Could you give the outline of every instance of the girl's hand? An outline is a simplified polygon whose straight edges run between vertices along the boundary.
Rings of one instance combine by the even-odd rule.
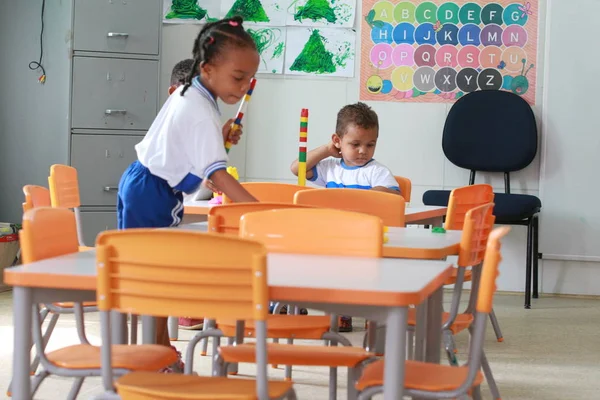
[[[220,192],[218,190],[212,181],[213,180],[208,179],[204,179],[202,182],[202,186],[206,187],[214,193],[216,192]]]
[[[225,124],[222,129],[223,139],[224,137],[224,143],[229,140],[232,144],[236,145],[239,141],[243,132],[243,125],[241,125],[235,129],[232,129],[232,125],[235,119],[229,119]]]

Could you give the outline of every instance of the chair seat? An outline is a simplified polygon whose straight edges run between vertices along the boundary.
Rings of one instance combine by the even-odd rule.
[[[267,358],[269,364],[285,365],[308,366],[349,367],[353,367],[365,360],[376,355],[358,347],[336,346],[337,347],[288,344],[270,343],[267,346]],[[255,345],[251,343],[234,346],[224,346],[219,348],[219,352],[224,361],[228,363],[255,363]]]
[[[112,345],[112,364],[113,368],[145,371],[157,371],[176,362],[178,358],[177,352],[173,348],[160,345]],[[71,369],[101,369],[101,348],[98,346],[80,344],[62,348],[58,350],[48,353],[47,357],[50,362],[59,367]]]
[[[314,339],[316,340],[321,339],[324,334],[330,330],[330,316],[324,316],[286,315],[274,314],[276,315],[268,315],[267,322],[267,338],[274,338]],[[217,327],[222,330],[225,336],[231,337],[235,336],[235,328],[236,322],[229,320],[217,320]],[[255,337],[255,326],[254,321],[248,319],[245,323],[244,337]]]
[[[412,361],[406,361],[405,366],[405,387],[408,389],[435,392],[455,390],[466,380],[468,373],[468,367],[464,366],[459,367],[453,366]],[[369,387],[383,385],[384,369],[384,361],[380,360],[366,366],[361,377],[358,381],[356,385],[357,390],[362,391]],[[479,371],[476,376],[472,386],[479,386],[483,381],[483,374]]]
[[[74,307],[74,303],[72,302],[58,302],[52,304],[55,305],[55,306],[65,308],[72,308]],[[84,302],[83,305],[83,307],[96,307],[98,303],[94,302]]]
[[[452,274],[444,283],[444,285],[451,285],[456,283],[457,276],[458,272],[458,268],[454,268],[452,272]],[[472,271],[470,270],[465,270],[465,273],[463,278],[463,282],[467,282],[472,280]]]
[[[451,333],[456,334],[468,328],[473,323],[474,319],[473,315],[469,314],[459,313],[456,317],[455,321],[450,327]],[[416,308],[410,308],[408,315],[408,326],[416,326]],[[442,312],[442,321],[447,321],[449,317],[449,312]]]
[[[493,213],[496,218],[496,224],[508,224],[518,222],[531,217],[540,211],[541,207],[541,201],[537,196],[518,194],[494,193],[494,203],[495,205]],[[449,201],[450,191],[444,190],[428,190],[423,195],[423,202],[425,205],[438,206],[447,206]]]
[[[252,400],[257,399],[256,392],[256,381],[247,379],[230,379],[222,377],[209,377],[175,374],[166,374],[147,372],[133,372],[118,379],[115,384],[118,393],[123,400],[131,399],[139,400],[143,399],[204,400],[215,400],[219,399],[226,400]],[[292,382],[269,381],[268,388],[270,398],[283,398],[293,387]]]

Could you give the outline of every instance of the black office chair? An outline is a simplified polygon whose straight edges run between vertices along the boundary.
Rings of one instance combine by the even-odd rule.
[[[535,196],[510,193],[510,172],[521,170],[529,165],[536,156],[538,139],[535,117],[528,103],[518,95],[509,92],[488,90],[473,92],[459,99],[450,110],[444,127],[442,145],[444,153],[450,162],[459,167],[471,170],[469,185],[475,184],[476,171],[504,173],[505,193],[496,193],[494,213],[497,224],[522,225],[527,226],[527,253],[525,287],[525,309],[531,308],[532,283],[533,277],[533,297],[538,298],[538,214],[542,206],[539,198]],[[447,206],[450,192],[445,190],[432,190],[424,193],[422,202],[426,205]]]

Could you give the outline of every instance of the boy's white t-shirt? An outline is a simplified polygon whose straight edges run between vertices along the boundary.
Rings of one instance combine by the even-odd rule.
[[[228,157],[224,147],[220,118],[220,112],[215,98],[200,83],[197,77],[182,97],[182,85],[168,98],[142,141],[135,146],[139,161],[154,175],[166,180],[171,187],[187,193],[191,193],[197,190],[202,180],[209,178],[216,170],[226,169]]]
[[[330,188],[342,188],[369,189],[380,186],[400,191],[398,184],[390,170],[386,167],[373,159],[363,166],[358,166],[352,167],[345,164],[343,159],[330,157],[319,162],[312,170],[314,176],[309,180],[320,186]]]

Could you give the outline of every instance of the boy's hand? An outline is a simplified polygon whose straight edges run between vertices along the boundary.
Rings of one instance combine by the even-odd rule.
[[[235,129],[232,129],[232,124],[234,121],[234,119],[229,119],[225,124],[222,129],[223,139],[224,137],[224,143],[229,140],[232,144],[236,145],[238,143],[243,132],[243,125],[241,125]]]
[[[339,149],[337,148],[333,142],[334,141],[330,141],[327,146],[328,151],[330,156],[337,158],[341,158],[341,153]]]

